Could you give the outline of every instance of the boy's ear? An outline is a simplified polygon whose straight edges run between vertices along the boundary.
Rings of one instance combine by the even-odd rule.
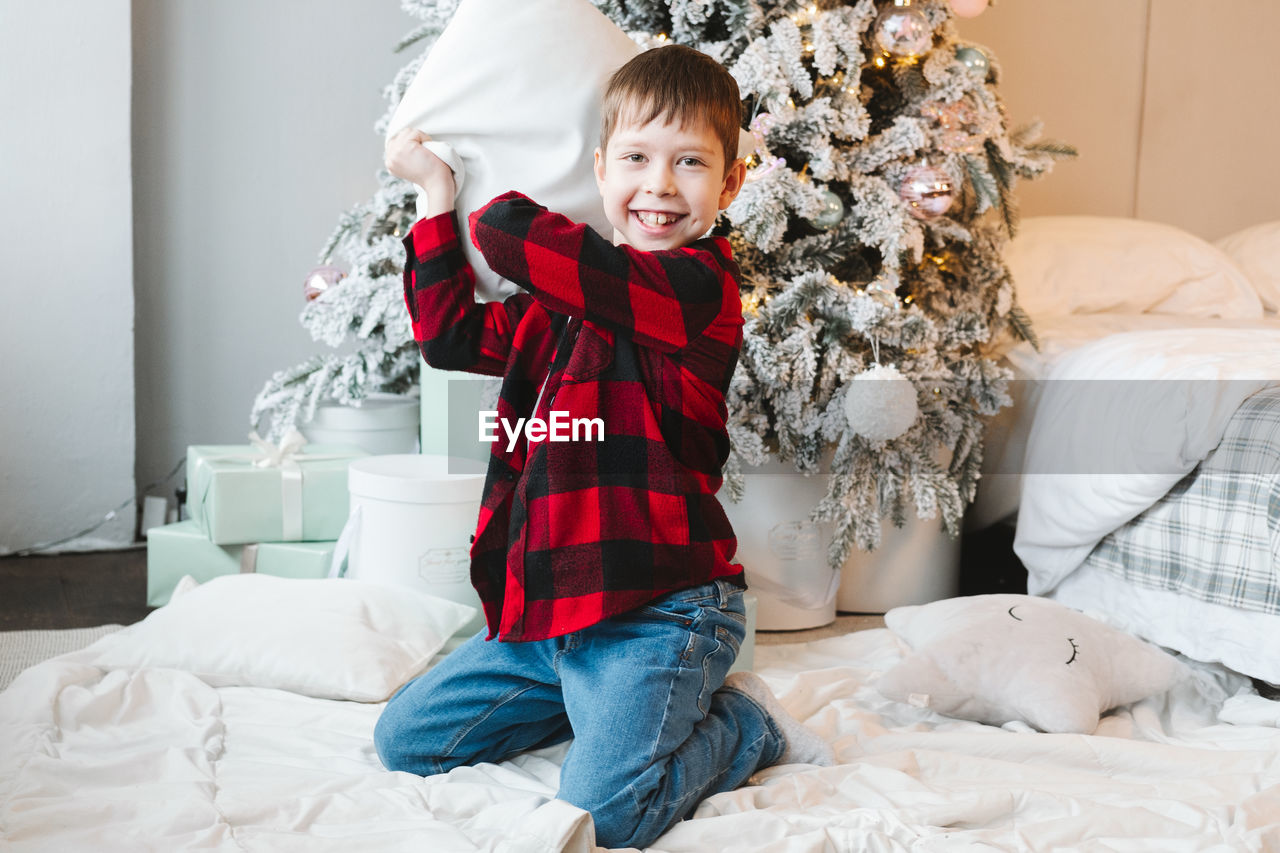
[[[724,210],[732,203],[739,193],[745,182],[746,167],[745,160],[740,158],[734,161],[725,177],[719,200],[719,209]]]
[[[597,186],[603,192],[603,184],[605,176],[605,164],[601,148],[597,147],[594,152],[594,169]]]

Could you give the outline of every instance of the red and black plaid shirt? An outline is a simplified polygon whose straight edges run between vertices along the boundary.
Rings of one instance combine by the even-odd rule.
[[[475,302],[474,274],[464,257],[453,213],[419,221],[406,238],[405,295],[416,340],[426,361],[434,367],[503,377],[496,413],[513,428],[521,417],[601,418],[604,440],[526,442],[523,432],[510,452],[502,428],[493,446],[471,553],[471,577],[483,603],[490,639],[521,641],[550,638],[581,629],[677,590],[724,578],[742,585],[742,567],[732,562],[737,540],[716,496],[729,448],[724,398],[741,349],[743,325],[736,266],[726,240],[711,237],[677,250],[649,252],[612,244],[596,233],[513,192],[499,197],[471,216],[472,239],[494,271],[526,289],[500,302]]]

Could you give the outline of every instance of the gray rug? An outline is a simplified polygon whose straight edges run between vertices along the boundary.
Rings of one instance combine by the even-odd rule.
[[[0,631],[0,690],[4,689],[26,668],[53,657],[88,646],[99,638],[120,629],[121,625],[107,625],[88,628],[57,630]]]

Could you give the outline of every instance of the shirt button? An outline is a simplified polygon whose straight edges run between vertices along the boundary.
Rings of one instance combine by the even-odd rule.
[[[471,534],[469,538],[470,543],[474,545],[475,539],[475,535]]]

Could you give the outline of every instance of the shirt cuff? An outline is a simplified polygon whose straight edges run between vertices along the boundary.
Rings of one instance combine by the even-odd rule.
[[[455,211],[447,211],[436,216],[417,220],[403,242],[416,259],[421,260],[437,255],[442,251],[458,245],[460,237]]]

